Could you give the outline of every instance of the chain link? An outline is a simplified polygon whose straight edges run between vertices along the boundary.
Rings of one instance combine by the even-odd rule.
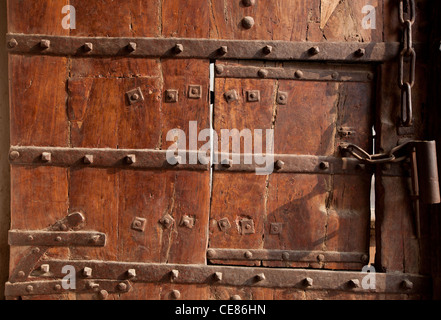
[[[416,19],[415,0],[399,0],[399,20],[403,29],[403,47],[400,53],[399,60],[399,80],[398,84],[401,91],[401,121],[404,126],[411,126],[413,122],[412,93],[412,89],[415,84],[416,56],[416,53],[413,47],[412,27]],[[405,72],[406,64],[408,64],[408,81],[405,80]]]
[[[394,148],[390,152],[384,153],[371,155],[360,147],[356,145],[352,144],[341,144],[339,149],[343,152],[347,152],[357,159],[361,162],[367,164],[375,165],[380,164],[395,163],[405,161],[409,154],[400,152],[404,150],[416,141],[411,140]]]

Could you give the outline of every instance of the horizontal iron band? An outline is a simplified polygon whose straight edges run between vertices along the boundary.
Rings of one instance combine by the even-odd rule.
[[[79,293],[96,293],[104,289],[108,293],[127,293],[131,288],[130,282],[126,280],[121,281],[113,280],[80,280],[76,282],[76,290],[68,289],[63,288],[63,281],[59,280],[49,280],[47,281],[34,281],[15,283],[6,282],[5,287],[5,295],[9,297],[43,295],[49,295],[60,294],[72,291]]]
[[[282,250],[277,250],[267,249],[263,250],[249,249],[251,250],[243,249],[207,249],[207,256],[209,260],[225,260],[248,261],[276,261],[299,262],[307,262],[314,263],[321,262],[325,263],[334,262],[359,263],[364,265],[367,264],[369,259],[368,254],[364,253],[350,252],[338,252],[316,251],[304,251]]]
[[[71,232],[69,231],[65,232],[59,231],[32,231],[10,230],[9,233],[8,243],[12,246],[27,246],[72,247],[78,246],[81,247],[103,247],[106,243],[106,237],[105,233],[80,231]]]
[[[73,265],[77,273],[77,278],[81,279],[81,271],[86,267],[92,269],[93,279],[129,280],[133,282],[164,283],[214,285],[278,288],[292,288],[305,289],[305,278],[311,278],[314,284],[307,290],[333,290],[357,292],[406,293],[414,293],[431,292],[431,278],[418,275],[396,273],[392,274],[376,273],[376,290],[365,290],[361,287],[355,288],[351,285],[351,280],[357,280],[361,284],[367,273],[357,272],[297,269],[240,267],[196,265],[132,263],[118,262],[63,260],[46,260],[38,263],[49,265],[53,277],[63,278],[62,268],[66,265]],[[404,280],[411,281],[412,287],[406,287],[402,285]],[[256,276],[263,274],[265,278],[258,282]],[[221,281],[215,278],[216,273],[222,273]],[[131,270],[131,274],[127,271]]]
[[[240,66],[236,66],[217,64],[216,75],[219,78],[256,78],[279,79],[290,79],[306,81],[347,82],[370,82],[374,80],[374,73],[370,71],[360,71],[354,70],[354,67],[348,68],[349,67],[343,68],[339,67],[331,68],[327,66],[313,65],[307,66],[304,64],[298,66],[270,67]]]
[[[174,38],[88,37],[76,37],[35,34],[17,34],[9,33],[7,37],[8,48],[10,53],[19,54],[29,54],[86,57],[117,56],[144,57],[220,59],[285,60],[371,62],[379,62],[392,60],[398,56],[400,51],[400,44],[396,42],[386,43],[382,42],[372,43],[344,42],[299,42],[277,41],[233,40],[193,39]],[[319,53],[311,55],[311,48],[319,47]],[[131,49],[127,46],[132,42]],[[272,47],[267,51],[263,48]],[[43,40],[46,45],[41,45]],[[363,55],[358,54],[363,51]]]
[[[169,164],[173,161],[167,157],[167,151],[150,150],[142,149],[134,150],[112,149],[67,148],[51,147],[12,147],[10,150],[10,162],[14,165],[30,165],[51,166],[72,167],[76,166],[85,167],[121,167],[129,169],[159,169],[194,170],[205,171],[209,170],[209,165],[197,164],[185,164],[181,161],[175,165]],[[189,159],[191,154],[196,154],[196,160],[198,152],[186,151],[186,158]]]

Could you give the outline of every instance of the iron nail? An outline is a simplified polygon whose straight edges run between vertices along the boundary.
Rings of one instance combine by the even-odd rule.
[[[130,52],[135,52],[137,48],[137,44],[134,42],[129,42],[129,43],[126,48],[128,48],[126,49]]]
[[[9,156],[11,160],[15,160],[19,158],[20,157],[20,153],[17,151],[11,151]]]
[[[127,284],[123,282],[122,282],[117,285],[117,289],[120,291],[126,291],[127,289]]]
[[[374,78],[374,74],[372,72],[368,72],[367,75],[367,79],[369,80],[373,80]]]
[[[284,161],[280,160],[277,160],[275,163],[275,167],[277,170],[281,170],[283,169],[285,165]]]
[[[99,284],[96,283],[91,281],[88,281],[86,284],[87,288],[90,289],[95,289],[99,287]]]
[[[255,278],[257,282],[260,282],[266,280],[266,278],[264,274],[262,273],[257,275],[256,274]]]
[[[20,277],[24,277],[25,276],[25,272],[24,271],[20,271],[16,274]]]
[[[40,270],[44,273],[48,273],[50,271],[50,267],[49,264],[43,264],[40,266]]]
[[[238,295],[235,295],[231,296],[230,300],[242,300],[240,296]]]
[[[59,236],[58,235],[55,239],[56,242],[62,242],[62,238]]]
[[[268,55],[272,53],[273,47],[269,45],[266,45],[263,49],[263,53],[266,55]]]
[[[32,251],[35,255],[36,254],[40,253],[40,249],[37,247],[35,248],[33,248]]]
[[[43,49],[48,49],[50,48],[50,44],[51,44],[50,40],[42,39],[40,42],[40,47]]]
[[[290,256],[288,252],[284,252],[282,255],[282,260],[287,261],[289,260]]]
[[[363,48],[359,48],[355,53],[356,56],[361,57],[365,55],[365,49]]]
[[[348,281],[348,285],[352,288],[359,288],[360,286],[360,281],[357,279],[352,279]]]
[[[33,241],[34,239],[35,238],[31,235],[29,235],[27,239],[29,240],[27,241]]]
[[[320,53],[320,48],[317,46],[313,46],[315,47],[311,47],[309,50],[309,53],[312,55],[316,55]]]
[[[136,163],[136,155],[129,155],[127,156],[126,156],[125,160],[126,164],[130,165]]]
[[[93,49],[93,44],[89,42],[85,43],[83,46],[83,50],[86,52],[91,52]]]
[[[213,276],[214,276],[215,281],[222,281],[223,275],[221,272],[215,272]]]
[[[173,290],[170,295],[172,299],[177,300],[181,297],[181,293],[177,290]]]
[[[18,44],[18,43],[16,39],[12,39],[8,41],[8,45],[10,49],[11,47],[11,49],[16,47]]]
[[[244,254],[245,258],[250,259],[254,256],[253,255],[252,252],[248,251],[247,250]]]
[[[221,46],[219,49],[220,54],[224,55],[228,53],[228,47],[226,46]]]
[[[312,287],[313,285],[313,279],[308,277],[306,278],[305,278],[303,282],[305,287]]]
[[[233,164],[233,161],[230,159],[226,159],[222,160],[222,166],[225,168],[231,168]]]
[[[173,270],[170,272],[170,276],[171,280],[174,280],[178,278],[179,276],[179,271],[177,270]]]
[[[83,163],[86,164],[93,164],[94,160],[94,156],[92,155],[85,155],[83,159]]]
[[[317,257],[317,259],[319,262],[323,262],[325,260],[325,256],[323,254],[319,254]]]
[[[26,288],[26,291],[29,293],[33,292],[34,289],[32,285],[28,285]]]
[[[57,284],[54,286],[54,290],[56,291],[60,291],[62,288],[63,287],[59,284]]]
[[[101,290],[98,295],[101,300],[106,300],[108,298],[109,294],[106,290]]]
[[[82,271],[82,275],[87,278],[90,278],[92,275],[92,269],[88,267],[84,267]]]
[[[220,65],[216,65],[215,68],[216,73],[220,75],[221,74],[224,72],[224,66]]]
[[[260,69],[258,72],[258,76],[261,78],[266,78],[268,75],[268,70],[264,69]]]
[[[320,169],[323,170],[328,170],[329,168],[329,162],[321,162],[320,165]]]
[[[242,19],[242,26],[246,29],[250,29],[254,26],[255,22],[253,18],[249,16],[247,16]]]
[[[175,53],[178,54],[182,53],[184,50],[184,46],[181,44],[176,44],[173,50],[174,50]]]
[[[44,162],[51,162],[52,158],[52,157],[51,153],[45,152],[43,152],[41,156],[41,160]]]
[[[331,75],[332,79],[335,79],[333,80],[338,79],[339,75],[339,73],[337,72],[333,72]]]
[[[407,279],[403,280],[401,284],[402,288],[407,289],[405,290],[409,290],[413,289],[413,283]]]
[[[127,276],[130,280],[131,279],[136,277],[136,270],[134,269],[129,269],[127,272]]]
[[[60,224],[59,229],[62,231],[67,231],[68,229],[69,228],[65,225],[67,224]]]
[[[96,235],[91,238],[92,242],[96,244],[97,243],[99,242],[100,238],[100,236],[98,235]]]
[[[301,70],[296,70],[294,76],[295,74],[295,77],[299,79],[303,78],[304,74]]]
[[[211,249],[208,249],[207,252],[207,257],[212,259],[213,258],[217,255],[216,254],[215,250]]]
[[[255,5],[255,0],[242,0],[242,2],[243,6],[247,7]]]

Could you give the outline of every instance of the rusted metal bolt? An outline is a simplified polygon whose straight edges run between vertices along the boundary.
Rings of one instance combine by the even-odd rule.
[[[412,282],[407,279],[406,279],[402,281],[401,285],[403,289],[409,290],[413,289],[413,285],[414,286]]]
[[[247,250],[244,254],[245,258],[250,259],[254,256],[253,255],[252,252],[248,251]]]
[[[67,231],[68,229],[69,228],[65,225],[67,224],[60,224],[59,229],[62,231]]]
[[[248,7],[255,5],[255,0],[242,0],[242,2],[243,6]]]
[[[220,272],[215,272],[213,276],[214,280],[218,282],[222,281],[223,278],[223,274]]]
[[[290,256],[288,252],[284,252],[282,255],[282,260],[287,261],[289,260]]]
[[[266,78],[268,75],[268,70],[264,69],[260,69],[258,72],[258,76],[261,78]]]
[[[45,152],[43,152],[41,156],[41,160],[44,162],[51,162],[52,158],[52,157],[51,153]]]
[[[240,296],[238,295],[235,295],[231,296],[230,300],[242,300]]]
[[[374,74],[372,72],[368,72],[367,75],[367,79],[369,80],[373,80],[374,78]]]
[[[94,160],[94,156],[92,155],[85,155],[83,159],[83,163],[86,164],[93,164]]]
[[[282,160],[277,160],[275,163],[275,169],[278,170],[282,170],[284,168],[285,164]]]
[[[15,48],[18,44],[17,40],[15,39],[10,39],[8,42],[8,47],[12,49],[13,48]]]
[[[25,272],[24,271],[20,271],[16,274],[20,277],[24,277],[25,276]]]
[[[63,287],[59,284],[57,284],[54,286],[54,290],[56,291],[60,291],[62,288]]]
[[[359,288],[360,286],[360,281],[357,279],[352,279],[348,281],[348,284],[350,288]]]
[[[366,52],[364,48],[359,48],[356,52],[355,50],[355,54],[357,57],[361,57],[364,56]]]
[[[266,278],[264,274],[262,273],[257,275],[256,274],[255,279],[258,283],[259,282],[266,280]]]
[[[317,46],[313,46],[315,47],[311,47],[309,50],[309,53],[312,55],[316,55],[320,53],[320,48]]]
[[[127,155],[125,159],[125,163],[129,165],[136,163],[136,155]]]
[[[30,234],[27,238],[28,241],[33,241],[34,239],[35,238],[31,235]]]
[[[127,289],[127,284],[123,282],[122,282],[117,285],[117,289],[120,291],[126,291]]]
[[[44,39],[43,38],[40,42],[40,47],[43,49],[48,49],[50,48],[50,44],[51,44],[50,40]]]
[[[95,235],[96,236],[92,236],[91,240],[93,244],[94,242],[96,245],[99,241],[101,237],[99,235]]]
[[[219,75],[223,73],[224,71],[224,67],[220,65],[216,65],[215,68],[216,73]]]
[[[231,168],[233,164],[233,161],[230,159],[226,159],[222,160],[222,166],[225,168]]]
[[[184,50],[184,46],[181,44],[176,44],[173,50],[175,54],[179,54],[183,52]]]
[[[250,29],[254,26],[255,22],[253,18],[249,16],[247,16],[242,19],[242,26],[246,29]]]
[[[265,55],[268,55],[272,53],[273,47],[269,45],[266,45],[262,50]]]
[[[319,262],[323,262],[325,260],[325,256],[323,254],[319,254],[317,257],[317,259]]]
[[[32,293],[34,289],[32,285],[28,285],[26,288],[26,290],[28,293]]]
[[[91,52],[93,49],[93,44],[89,42],[85,43],[83,46],[83,50],[86,52]]]
[[[86,283],[86,287],[89,289],[94,289],[99,288],[100,285],[94,282],[90,281]]]
[[[333,72],[331,75],[332,79],[336,80],[337,78],[338,80],[339,74],[338,72],[337,72]]]
[[[216,254],[215,250],[211,249],[208,249],[207,252],[207,257],[211,259],[214,258],[215,258]]]
[[[137,44],[133,42],[131,42],[126,46],[128,47],[126,47],[129,52],[135,52],[137,48]]]
[[[37,247],[35,248],[33,248],[32,251],[35,255],[36,254],[40,253],[40,249]]]
[[[109,294],[106,290],[100,290],[98,294],[99,299],[102,300],[106,300],[108,298]]]
[[[92,269],[88,267],[84,267],[82,271],[82,273],[83,277],[90,278],[92,275]]]
[[[308,277],[304,279],[303,283],[305,287],[312,287],[313,285],[313,279]]]
[[[228,53],[228,47],[226,46],[221,46],[219,49],[219,53],[222,55],[224,55]]]
[[[127,278],[131,279],[136,277],[136,270],[134,269],[129,269],[127,272]]]
[[[181,296],[181,295],[180,291],[176,290],[174,290],[170,293],[170,297],[175,300],[178,300]]]
[[[295,74],[295,77],[299,79],[303,78],[304,74],[301,70],[296,70],[294,76]]]
[[[130,98],[132,101],[136,101],[139,100],[140,97],[139,94],[135,93],[133,95],[132,94]]]
[[[319,164],[321,170],[328,170],[329,168],[329,163],[327,162],[321,162],[320,165]]]
[[[44,273],[48,273],[50,271],[50,267],[49,264],[43,264],[40,266],[40,270]]]
[[[170,279],[172,280],[176,280],[179,276],[179,271],[177,270],[172,270],[170,273]]]
[[[56,243],[57,242],[62,242],[62,237],[58,236],[55,238]]]
[[[20,153],[17,151],[11,151],[9,155],[9,157],[11,160],[15,160],[19,158],[20,157]]]

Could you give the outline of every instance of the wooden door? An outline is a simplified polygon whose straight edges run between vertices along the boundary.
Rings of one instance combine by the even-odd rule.
[[[407,176],[398,164],[386,169],[369,166],[340,151],[348,142],[372,153],[374,148],[373,127],[377,133],[376,151],[388,151],[404,138],[419,139],[423,127],[419,111],[425,100],[424,59],[418,60],[415,128],[401,136],[396,120],[399,113],[396,85],[397,61],[400,45],[398,22],[391,18],[399,11],[395,1],[372,0],[367,4],[375,10],[375,27],[363,28],[366,1],[173,0],[87,1],[8,0],[11,137],[12,222],[9,240],[11,247],[10,278],[5,292],[9,298],[40,299],[343,299],[421,298],[430,296],[430,281],[426,276],[427,238],[415,239]],[[373,258],[369,252],[371,181],[373,173],[377,173],[376,232],[376,289],[365,289],[360,285],[367,274],[360,271]],[[249,129],[252,140],[242,138],[239,149],[227,147],[228,156],[221,160],[222,131]],[[257,174],[256,153],[265,153],[269,172]],[[71,266],[77,287],[66,287],[65,278]],[[262,130],[263,149],[257,151],[256,130]],[[251,163],[231,161],[237,156],[242,161],[250,151],[253,155]],[[425,1],[419,1],[418,13],[426,14]],[[70,15],[70,28],[65,29],[67,11]],[[418,19],[417,28],[424,28],[423,19]],[[265,143],[267,137],[273,135],[273,143]]]

